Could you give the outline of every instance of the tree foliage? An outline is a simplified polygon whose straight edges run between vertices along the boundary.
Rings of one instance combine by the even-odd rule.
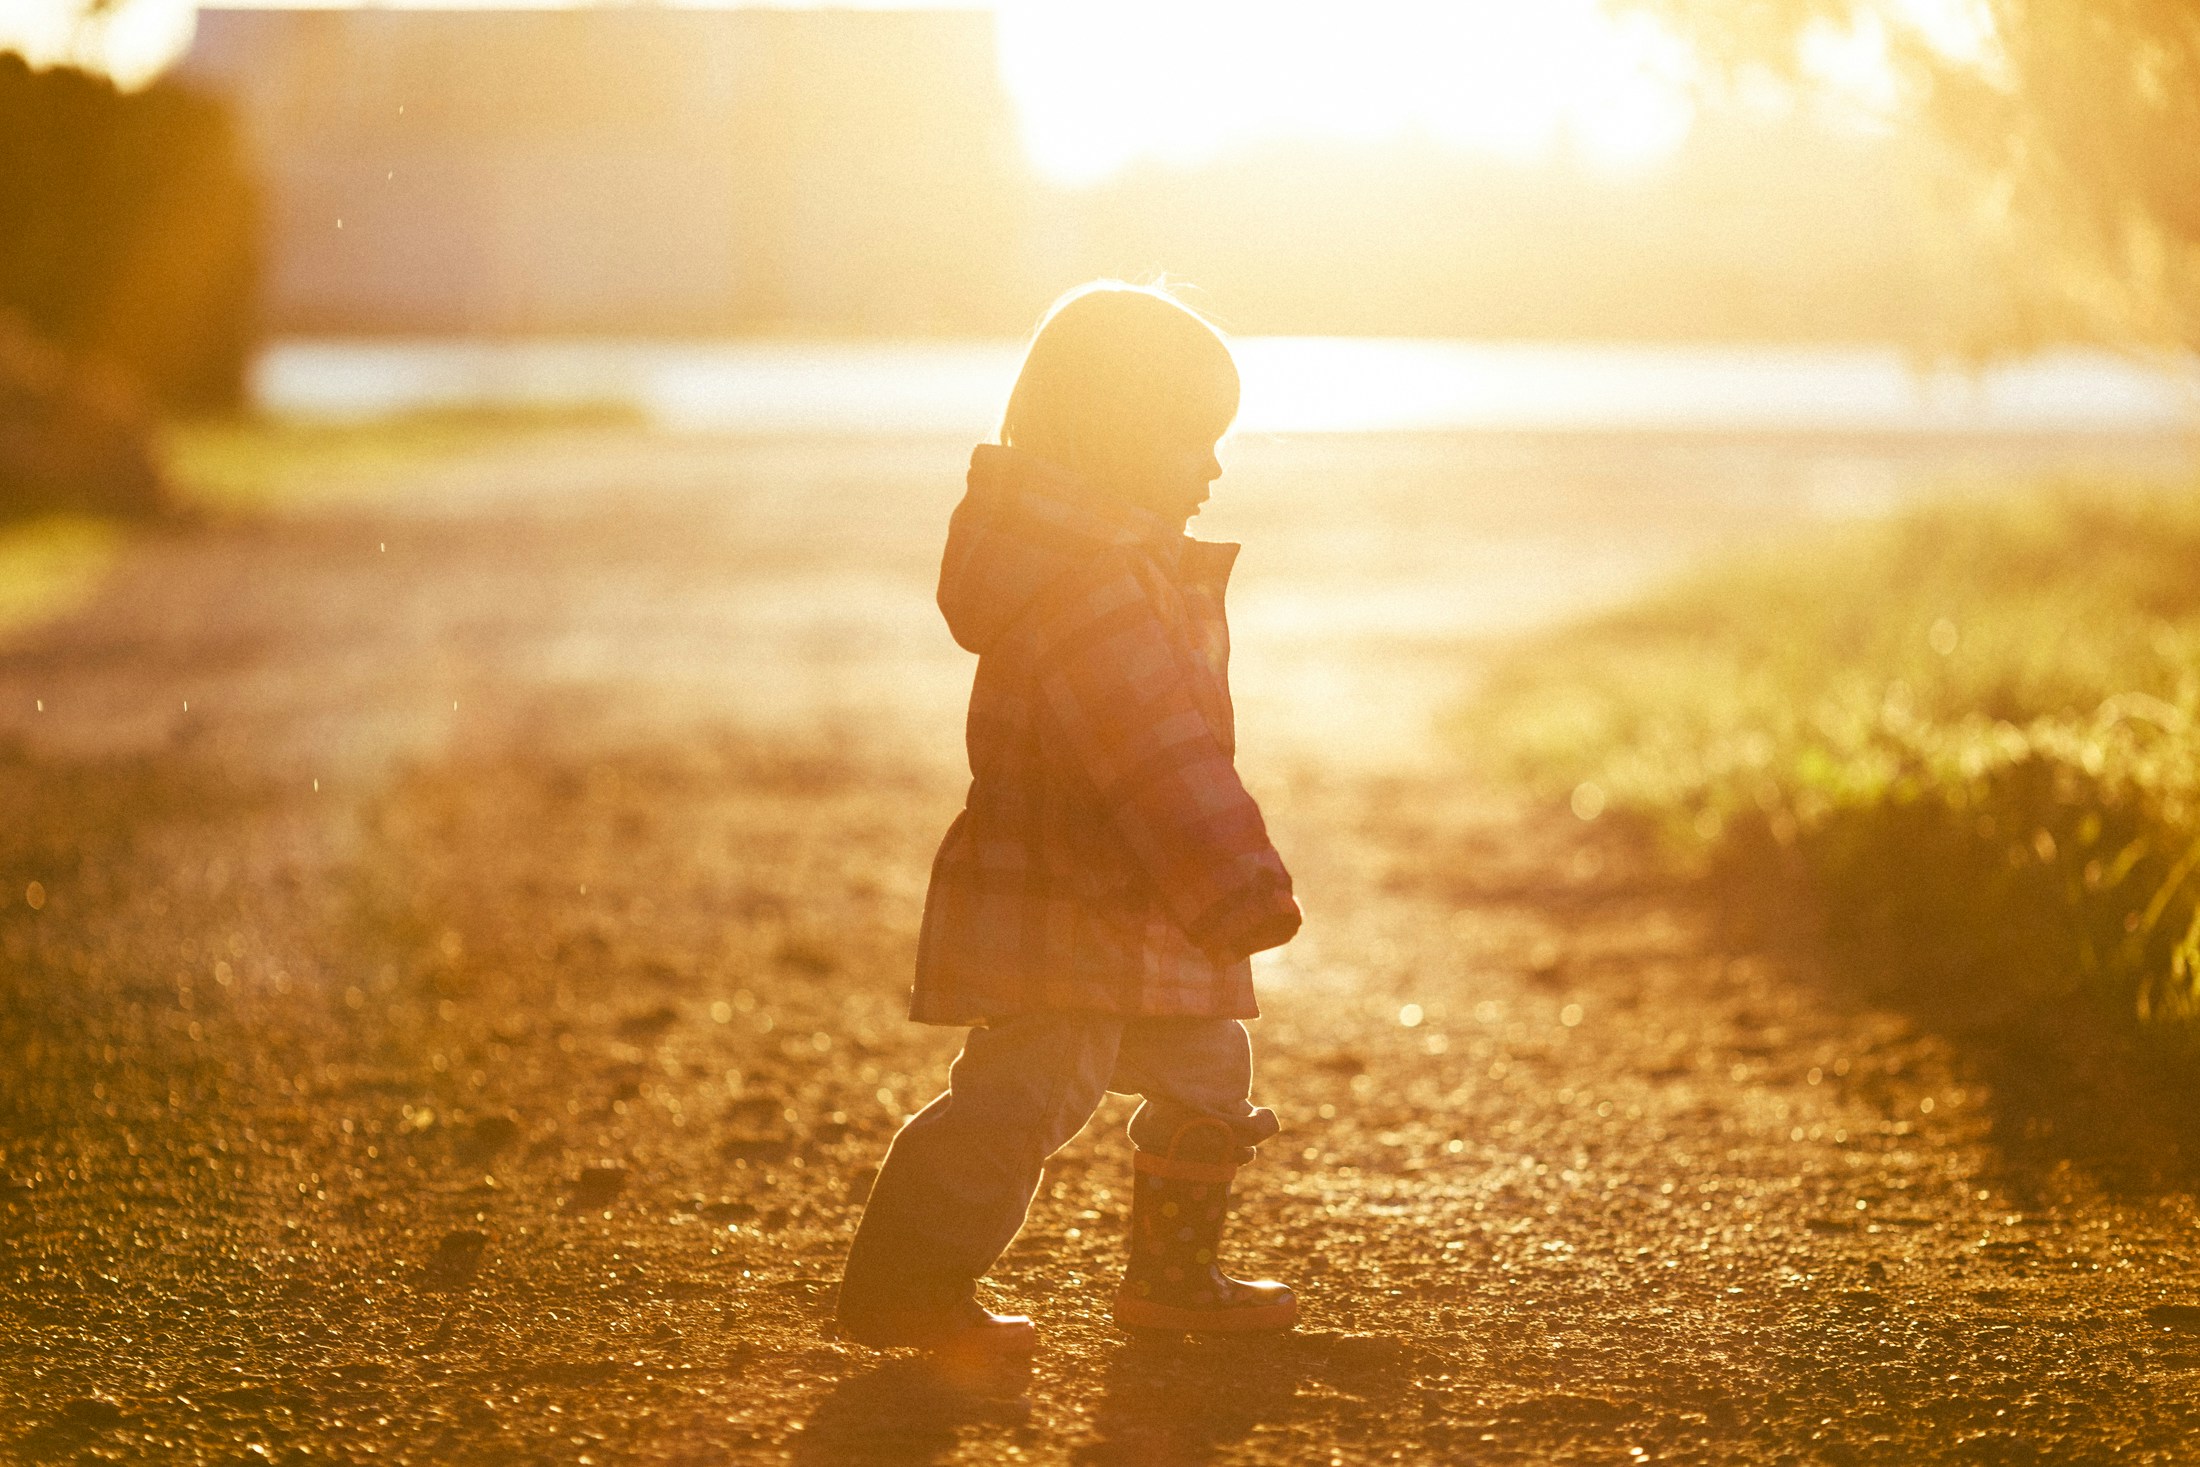
[[[0,54],[0,312],[19,317],[36,335],[76,356],[120,370],[162,402],[179,406],[225,406],[238,400],[253,341],[258,259],[258,199],[227,114],[217,102],[169,81],[130,94],[103,78],[68,68],[35,70],[18,56]]]
[[[1997,334],[2006,345],[2081,332],[2129,342],[2200,346],[2200,0],[1612,0],[1615,8],[1653,13],[1693,40],[1719,75],[1756,70],[1807,82],[1811,47],[1837,35],[1884,42],[1902,112],[1946,137],[1967,166],[1970,205],[1983,217],[2012,287]]]

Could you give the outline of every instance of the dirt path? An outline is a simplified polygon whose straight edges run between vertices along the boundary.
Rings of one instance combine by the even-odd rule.
[[[984,1393],[822,1336],[838,1254],[891,1128],[938,1087],[956,1038],[899,1019],[926,858],[960,796],[953,741],[967,672],[925,605],[956,445],[661,442],[604,433],[527,441],[315,517],[180,532],[142,545],[91,611],[0,650],[0,1457],[161,1462],[2033,1462],[2190,1460],[2200,1446],[2200,1270],[2189,1181],[2106,1154],[1973,1052],[1849,998],[1799,951],[1741,939],[1700,894],[1662,884],[1593,827],[1513,805],[1429,754],[1428,722],[1471,676],[1477,638],[1624,590],[1712,538],[1686,497],[1623,500],[1590,461],[1523,457],[1512,471],[1553,501],[1441,498],[1462,471],[1457,446],[1251,445],[1240,477],[1270,494],[1232,526],[1254,543],[1238,595],[1250,773],[1309,897],[1308,933],[1263,973],[1262,1086],[1288,1128],[1246,1177],[1245,1261],[1303,1285],[1308,1323],[1288,1339],[1220,1344],[1128,1340],[1105,1322],[1128,1171],[1117,1102],[1057,1162],[997,1290],[1043,1318],[1048,1342],[1023,1396]],[[1725,538],[1779,531],[1771,511],[1722,519]]]

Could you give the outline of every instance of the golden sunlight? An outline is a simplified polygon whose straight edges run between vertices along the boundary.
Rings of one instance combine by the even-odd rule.
[[[110,0],[96,7],[59,0],[0,0],[0,52],[17,52],[36,66],[74,65],[107,75],[126,88],[142,87],[165,71],[189,48],[193,35],[196,7],[187,0]]]
[[[1299,0],[1223,0],[1191,5],[1160,0],[1003,0],[999,7],[1002,74],[1022,114],[1026,145],[1037,168],[1059,183],[1093,182],[1141,159],[1195,164],[1225,151],[1274,139],[1370,140],[1413,135],[1527,162],[1566,148],[1593,162],[1619,167],[1656,161],[1682,142],[1692,119],[1687,48],[1641,16],[1609,16],[1595,0],[1541,0],[1532,6],[1496,0],[1382,0],[1350,7]]]

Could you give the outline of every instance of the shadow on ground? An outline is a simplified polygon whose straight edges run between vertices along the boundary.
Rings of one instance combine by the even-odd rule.
[[[1329,1332],[1303,1332],[1291,1335],[1233,1340],[1152,1339],[1135,1341],[1114,1351],[1105,1368],[1103,1395],[1093,1421],[1097,1440],[1077,1450],[1074,1460],[1089,1467],[1205,1463],[1260,1431],[1301,1422],[1319,1410],[1315,1397],[1342,1393],[1362,1399],[1402,1393],[1408,1382],[1396,1369],[1406,1355],[1399,1341],[1381,1337],[1351,1337],[1347,1343]]]
[[[1711,939],[1721,950],[1770,956],[1789,980],[1806,980],[1831,1012],[1852,1018],[1893,1015],[1945,1046],[1960,1079],[1982,1097],[1991,1122],[1990,1145],[2012,1190],[2029,1197],[2033,1182],[2076,1166],[2111,1194],[2140,1198],[2200,1189],[2200,1056],[2192,1042],[2138,1028],[2127,1014],[2087,1005],[2067,993],[2031,998],[2000,981],[1990,965],[1949,966],[1901,946],[1867,923],[1833,921],[1792,862],[1775,850],[1740,850],[1698,876],[1677,871],[1653,832],[1609,818],[1593,830],[1567,831],[1555,846],[1533,839],[1505,852],[1478,850],[1434,879],[1416,881],[1462,904],[1519,908],[1563,929],[1631,903],[1696,910],[1709,916]],[[1858,1087],[1868,1092],[1902,1076],[1881,1067]]]
[[[1245,1339],[1140,1338],[1108,1349],[1099,1373],[1100,1396],[1089,1420],[1090,1436],[1072,1449],[1071,1459],[1083,1467],[1170,1467],[1211,1462],[1265,1429],[1285,1428],[1318,1412],[1318,1397],[1336,1393],[1377,1400],[1402,1393],[1407,1383],[1397,1368],[1406,1354],[1397,1340],[1308,1332]],[[852,1376],[827,1393],[795,1439],[794,1461],[821,1467],[938,1462],[955,1455],[968,1427],[988,1427],[1014,1442],[1030,1408],[1021,1393],[1029,1378],[1007,1368],[985,1373],[917,1358],[897,1358]]]
[[[1031,1376],[1027,1363],[1005,1363],[986,1368],[952,1368],[922,1357],[900,1357],[855,1374],[829,1390],[793,1440],[793,1461],[813,1467],[893,1467],[941,1462],[954,1453],[969,1428],[984,1428],[1015,1439],[1030,1418],[1029,1402],[1023,1397]]]
[[[1893,1013],[1943,1045],[1959,1077],[1982,1097],[1991,1125],[1988,1142],[2007,1186],[2028,1203],[2045,1194],[2038,1184],[2075,1167],[2110,1194],[2138,1200],[2200,1187],[2200,1054],[2189,1037],[2138,1025],[2129,1013],[2088,998],[2074,976],[2068,988],[2038,995],[2004,979],[1991,962],[1951,962],[1902,944],[1877,924],[1835,920],[1796,872],[1778,860],[1735,860],[1696,882],[1675,886],[1676,896],[1718,914],[1721,943],[1776,952],[1789,972],[1809,979],[1826,1001],[1845,1014]]]

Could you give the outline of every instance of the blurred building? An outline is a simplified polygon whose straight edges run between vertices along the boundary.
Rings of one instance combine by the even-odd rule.
[[[1679,153],[1649,171],[1615,175],[1560,149],[1542,162],[1509,162],[1410,137],[1345,143],[1280,139],[1193,165],[1141,161],[1086,188],[1049,187],[1028,166],[1000,72],[992,14],[982,10],[684,9],[650,5],[562,10],[205,10],[184,79],[229,97],[263,173],[269,213],[265,325],[274,332],[1015,335],[1059,289],[1097,274],[1190,278],[1227,325],[1249,332],[1638,340],[1885,340],[1917,338],[1974,313],[1991,284],[1968,235],[1932,202],[1936,164],[1914,141],[1744,113],[1703,121]]]
[[[270,203],[266,324],[276,332],[464,333],[1017,330],[1029,315],[1028,300],[1000,298],[1018,255],[1026,174],[997,72],[991,16],[983,12],[718,11],[634,8],[553,11],[205,10],[182,77],[230,99],[262,170]]]

